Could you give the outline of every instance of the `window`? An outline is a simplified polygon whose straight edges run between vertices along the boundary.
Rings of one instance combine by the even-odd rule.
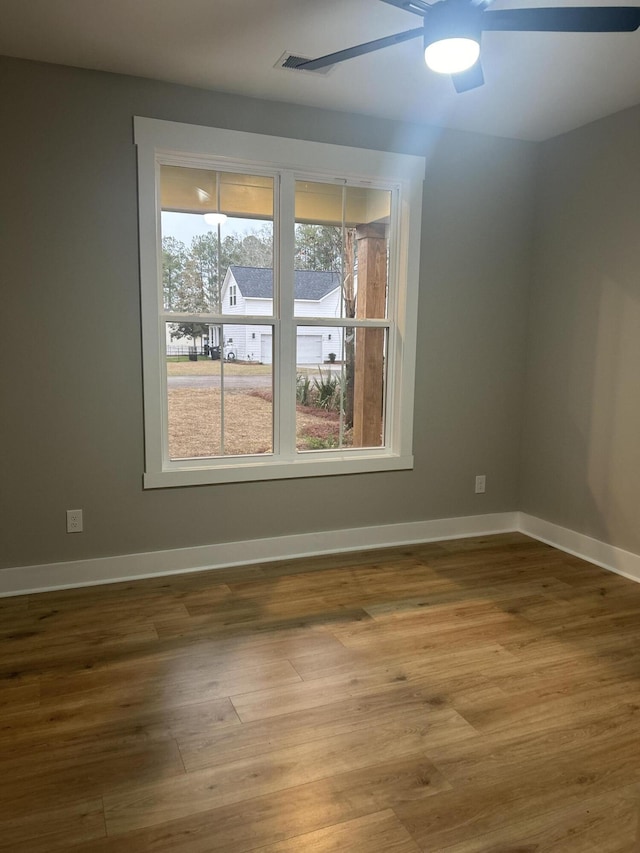
[[[412,468],[412,419],[421,199],[424,162],[422,158],[136,118],[135,133],[138,155],[146,458],[144,483],[146,488]]]

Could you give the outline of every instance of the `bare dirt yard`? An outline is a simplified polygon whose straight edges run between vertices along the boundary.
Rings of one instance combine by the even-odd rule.
[[[271,373],[271,365],[228,363],[203,359],[196,362],[182,361],[167,361],[167,377],[194,377],[195,382],[208,376],[220,377],[221,373],[230,380],[223,394],[218,386],[169,384],[168,391],[169,456],[173,459],[234,455],[270,453],[273,449],[273,425],[271,391],[264,387],[265,380]],[[297,448],[301,450],[337,446],[340,430],[338,413],[307,406],[298,406],[296,414]],[[247,387],[239,387],[232,381],[234,377],[247,377]],[[224,449],[221,440],[221,413],[224,407]],[[251,388],[251,376],[261,377],[255,388]]]
[[[167,360],[167,373],[168,377],[177,376],[220,376],[222,371],[227,376],[259,376],[270,375],[272,371],[271,365],[264,364],[225,362],[203,358],[195,362],[185,361],[173,361]]]
[[[207,457],[221,455],[221,394],[218,388],[186,388],[168,389],[169,424],[169,454],[172,459]],[[272,453],[272,405],[269,399],[239,390],[224,392],[224,455]],[[297,440],[298,449],[315,449],[337,443],[339,434],[339,422],[337,413],[326,413],[321,410],[313,411],[304,406],[296,414]]]

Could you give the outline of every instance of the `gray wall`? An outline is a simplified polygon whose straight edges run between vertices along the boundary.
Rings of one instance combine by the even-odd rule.
[[[2,175],[0,247],[2,287],[2,360],[0,566],[15,566],[313,531],[510,510],[517,506],[520,453],[525,314],[529,275],[534,147],[527,143],[431,129],[202,91],[139,79],[6,59],[0,61],[5,116],[0,141]],[[143,447],[135,156],[132,141],[132,115],[137,115],[427,155],[422,251],[415,436],[416,467],[412,472],[142,491]],[[85,511],[85,533],[71,536],[65,533],[65,509],[79,507]],[[472,488],[475,473],[487,474],[487,495],[475,496]]]
[[[636,107],[545,143],[540,147],[534,269],[529,317],[528,376],[524,424],[521,508],[529,513],[640,554],[640,107]]]

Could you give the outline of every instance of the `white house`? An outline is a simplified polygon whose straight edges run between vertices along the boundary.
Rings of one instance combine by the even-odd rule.
[[[270,316],[273,311],[273,269],[233,265],[228,268],[222,287],[222,310],[224,314]],[[296,270],[294,282],[295,314],[299,317],[332,318],[340,316],[341,287],[339,273],[330,271]],[[246,325],[224,324],[225,357],[267,363],[272,362],[272,326],[258,324]],[[299,326],[297,342],[297,364],[321,364],[328,361],[332,352],[338,361],[342,359],[342,331],[339,327],[325,326]],[[217,341],[216,330],[211,329],[210,340]]]

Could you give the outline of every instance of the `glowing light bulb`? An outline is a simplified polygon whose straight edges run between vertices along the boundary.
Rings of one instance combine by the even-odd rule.
[[[227,219],[227,215],[222,213],[213,212],[204,214],[204,218],[205,222],[209,225],[214,225],[223,224]]]
[[[425,62],[430,69],[439,73],[454,74],[468,69],[478,60],[480,52],[480,45],[475,39],[464,37],[438,39],[425,47]]]

